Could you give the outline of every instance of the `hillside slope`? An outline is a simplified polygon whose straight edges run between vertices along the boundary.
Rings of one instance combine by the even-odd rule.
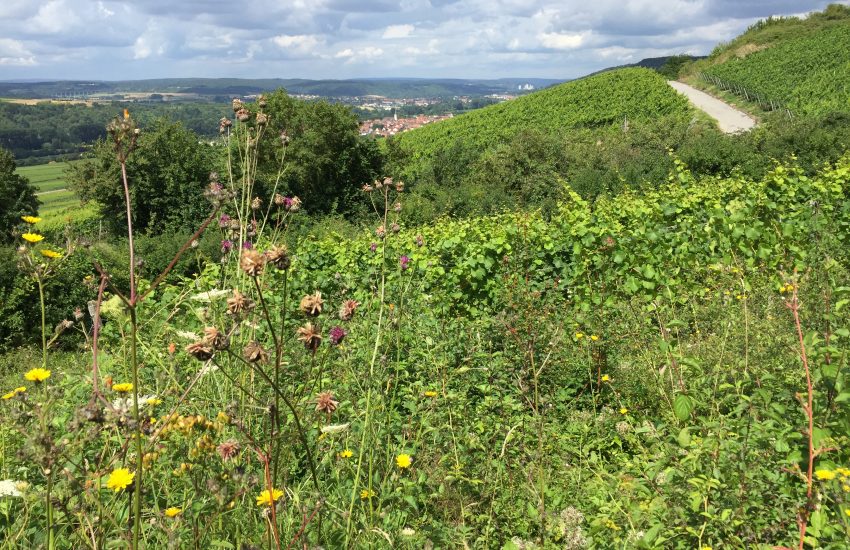
[[[672,115],[686,117],[691,113],[687,100],[671,89],[660,75],[648,69],[634,68],[612,71],[556,86],[503,103],[481,109],[435,124],[402,134],[396,138],[399,147],[410,156],[414,164],[457,142],[483,150],[492,145],[505,142],[525,130],[532,129],[555,132],[578,127],[598,127],[620,125],[626,120],[633,121]]]
[[[757,102],[770,107],[782,106],[797,114],[821,114],[838,111],[850,111],[850,7],[832,6],[825,12],[810,15],[807,19],[792,18],[770,19],[760,22],[729,44],[717,48],[706,61],[694,64],[693,72],[705,80],[751,99],[755,96]]]

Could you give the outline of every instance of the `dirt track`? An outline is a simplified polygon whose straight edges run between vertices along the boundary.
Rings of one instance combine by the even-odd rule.
[[[679,81],[668,81],[669,85],[687,97],[693,105],[702,110],[717,121],[721,130],[726,133],[735,133],[750,130],[756,125],[756,121],[748,115],[732,107],[720,100]]]

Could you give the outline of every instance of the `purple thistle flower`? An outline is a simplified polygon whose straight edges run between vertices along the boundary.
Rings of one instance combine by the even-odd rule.
[[[410,259],[408,256],[404,255],[400,257],[400,263],[401,269],[402,271],[406,271],[408,269],[409,265]]]
[[[373,242],[372,241],[369,248],[371,252],[375,252],[377,249],[377,243]]]
[[[283,205],[285,209],[289,210],[291,208],[292,204],[292,198],[287,196],[288,197],[284,197],[283,201]]]
[[[233,247],[233,244],[231,240],[227,239],[221,241],[221,249],[222,253],[227,253],[231,251]]]
[[[330,337],[330,341],[332,345],[339,345],[347,335],[347,331],[339,326],[334,326],[330,331],[329,335]]]
[[[253,248],[253,246],[251,242],[249,241],[244,241],[242,244],[242,248],[246,250],[252,250]]]
[[[229,226],[229,223],[231,219],[229,215],[225,214],[222,214],[219,219],[218,223],[221,228],[225,228]]]

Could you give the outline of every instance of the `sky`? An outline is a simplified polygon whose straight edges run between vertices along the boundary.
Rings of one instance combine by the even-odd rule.
[[[168,77],[327,78],[386,77],[473,78],[531,77],[569,79],[606,67],[634,62],[642,58],[681,53],[708,54],[717,43],[732,39],[758,19],[773,15],[797,15],[824,8],[829,1],[785,0],[255,0],[249,3],[227,0],[0,0],[0,79],[80,79],[119,80]]]

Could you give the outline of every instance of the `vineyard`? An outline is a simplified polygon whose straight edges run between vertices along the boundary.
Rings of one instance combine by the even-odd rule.
[[[733,57],[721,63],[709,66],[702,71],[707,81],[720,87],[735,92],[749,100],[767,106],[771,109],[786,108],[795,114],[818,115],[850,109],[850,20],[834,24],[817,32],[781,41],[749,54],[742,58]]]
[[[687,101],[669,87],[658,73],[647,69],[624,69],[609,72],[556,86],[503,103],[478,110],[397,136],[398,146],[406,155],[410,155],[414,167],[422,164],[418,160],[429,158],[438,150],[458,143],[468,147],[483,150],[508,140],[524,130],[533,129],[548,132],[564,132],[574,128],[590,128],[622,125],[627,121],[640,121],[665,116],[690,117],[690,108]]]

